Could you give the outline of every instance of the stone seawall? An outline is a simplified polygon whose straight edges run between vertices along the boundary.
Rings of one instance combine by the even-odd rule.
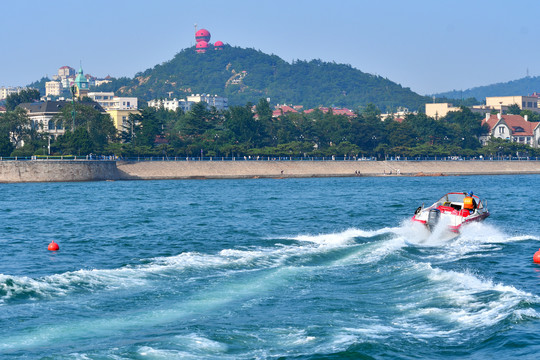
[[[301,177],[337,177],[360,176],[427,176],[483,174],[487,175],[506,174],[540,174],[540,161],[224,161],[191,161],[169,162],[117,162],[118,170],[122,179],[186,179],[209,178],[258,178]]]
[[[379,176],[425,176],[527,174],[540,174],[540,161],[150,161],[142,162],[66,160],[34,160],[30,161],[0,161],[0,182],[4,183],[119,180],[185,179],[211,179],[328,177]]]
[[[34,182],[57,182],[70,181],[68,182],[83,181],[118,180],[119,176],[115,161],[96,161],[74,160],[31,160],[27,161],[0,161],[0,182],[7,183]]]

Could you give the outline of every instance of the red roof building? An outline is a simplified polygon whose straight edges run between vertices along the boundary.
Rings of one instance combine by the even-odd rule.
[[[324,113],[326,114],[327,113],[331,110],[334,115],[343,115],[353,117],[357,115],[351,110],[346,108],[337,108],[319,107],[318,109]],[[309,114],[316,110],[314,109],[309,109],[304,112],[304,113]]]
[[[527,120],[527,116],[523,117],[519,115],[512,115],[490,114],[488,113],[482,122],[482,125],[487,125],[489,129],[489,135],[481,138],[481,142],[485,145],[490,137],[505,139],[510,141],[529,145],[533,147],[539,147],[540,131],[540,122],[530,122]]]
[[[287,105],[277,105],[275,111],[274,109],[272,117],[278,117],[286,113],[298,113],[298,111],[291,107]]]

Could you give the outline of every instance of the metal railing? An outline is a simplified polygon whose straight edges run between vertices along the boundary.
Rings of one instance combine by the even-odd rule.
[[[249,156],[224,157],[214,156],[213,157],[189,156],[140,156],[120,157],[113,155],[101,156],[93,155],[78,156],[72,155],[66,155],[62,156],[52,156],[0,157],[0,161],[38,161],[42,160],[89,161],[127,161],[136,162],[159,161],[353,161],[392,161],[396,162],[407,161],[540,161],[538,157],[497,156],[483,157],[440,156],[421,156],[415,157],[389,156],[383,157],[329,156]]]

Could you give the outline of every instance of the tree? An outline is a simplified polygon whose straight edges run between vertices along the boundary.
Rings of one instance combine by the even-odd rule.
[[[84,146],[80,150],[80,154],[86,154],[92,152],[102,152],[108,143],[116,139],[116,129],[109,115],[103,114],[96,109],[93,103],[78,103],[70,104],[63,107],[59,113],[53,117],[53,121],[62,124],[68,134],[68,130],[71,135],[77,134],[77,139],[81,139],[87,135],[91,142],[90,150],[87,152],[88,145],[84,139]],[[85,129],[86,135],[76,130],[80,128]],[[65,144],[69,148],[69,141],[61,141],[60,144]],[[79,153],[79,149],[75,152],[71,148],[70,153]]]
[[[257,104],[256,107],[256,112],[260,121],[264,123],[269,122],[273,119],[272,118],[273,113],[267,100],[263,98],[261,98]]]
[[[191,110],[187,112],[178,125],[180,132],[185,135],[191,136],[195,136],[200,135],[208,129],[208,125],[207,121],[210,117],[210,113],[207,108],[206,103],[202,102],[192,104]]]
[[[7,132],[1,131],[0,134],[0,156],[5,157],[10,156],[10,155],[15,148],[14,146],[11,142],[9,136]]]
[[[516,104],[513,104],[508,107],[507,112],[508,114],[519,115],[521,111],[520,107]]]
[[[152,148],[154,145],[157,136],[162,134],[162,124],[159,120],[156,114],[156,109],[149,107],[147,107],[140,112],[140,114],[130,114],[130,124],[132,124],[134,132],[133,134],[134,138],[131,140],[134,145],[139,146],[146,146]]]
[[[530,110],[524,110],[519,113],[522,117],[523,117],[527,116],[527,120],[533,122],[540,122],[540,113],[533,112]]]
[[[22,145],[24,141],[30,139],[35,131],[35,128],[31,126],[31,122],[25,109],[18,107],[13,111],[7,111],[0,115],[0,129],[3,134],[7,134],[12,144],[16,147],[18,147]]]
[[[40,99],[40,94],[38,90],[34,89],[26,89],[16,93],[12,94],[6,97],[6,103],[5,101],[7,111],[13,111],[19,104],[23,103],[32,102],[36,101]]]
[[[249,104],[243,107],[239,106],[234,106],[229,109],[229,112],[226,116],[225,127],[233,133],[233,139],[240,143],[246,143],[253,147],[258,141],[260,137],[260,128],[259,123],[254,120],[250,105]]]

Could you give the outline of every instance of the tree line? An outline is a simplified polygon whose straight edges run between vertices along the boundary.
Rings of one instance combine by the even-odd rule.
[[[316,110],[310,113],[285,113],[276,118],[272,117],[272,110],[266,99],[260,99],[256,105],[232,106],[228,111],[219,111],[202,103],[194,104],[189,112],[150,108],[143,108],[139,114],[130,115],[123,128],[118,132],[108,114],[102,113],[83,101],[64,106],[48,125],[66,129],[64,134],[54,138],[30,120],[25,110],[19,107],[0,115],[0,156],[61,155],[114,155],[124,157],[151,156],[183,157],[280,156],[304,157],[317,156],[377,157],[396,156],[410,157],[425,156],[477,156],[510,155],[539,156],[539,150],[525,145],[495,139],[483,148],[478,138],[489,130],[482,123],[482,117],[463,106],[459,112],[450,112],[446,117],[436,120],[421,113],[408,115],[400,121],[388,118],[381,121],[379,109],[372,103],[358,110],[353,117]]]

